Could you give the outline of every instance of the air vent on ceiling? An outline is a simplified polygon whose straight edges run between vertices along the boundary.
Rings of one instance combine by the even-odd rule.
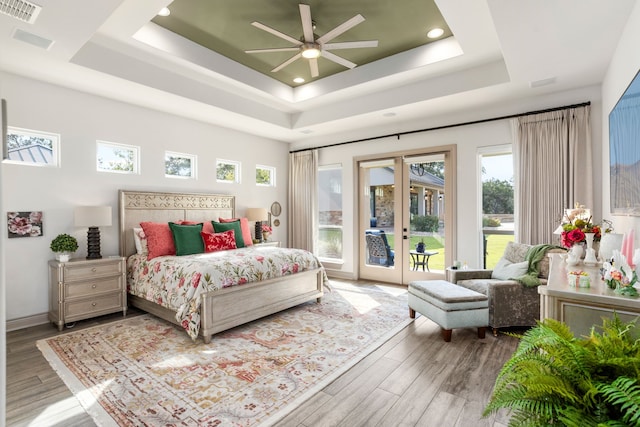
[[[0,0],[0,13],[13,17],[21,21],[33,24],[42,9],[42,7],[30,2],[22,0]]]

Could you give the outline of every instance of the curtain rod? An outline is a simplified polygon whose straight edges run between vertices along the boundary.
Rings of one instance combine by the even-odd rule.
[[[526,116],[557,111],[566,109],[582,107],[591,105],[590,101],[582,103],[559,107],[557,107],[523,113],[509,115],[466,122],[439,126],[390,134],[342,142],[313,147],[306,148],[290,151],[289,154],[294,153],[338,146],[374,140],[387,138],[395,136],[399,140],[401,136],[437,130],[452,128],[462,126],[471,125]]]

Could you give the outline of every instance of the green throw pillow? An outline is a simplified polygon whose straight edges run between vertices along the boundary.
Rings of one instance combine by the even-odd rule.
[[[224,232],[230,230],[234,230],[235,239],[237,248],[242,248],[246,246],[243,237],[241,228],[240,221],[236,221],[227,223],[223,223],[212,221],[212,224],[216,233]]]
[[[188,225],[179,225],[169,221],[169,226],[171,230],[176,248],[176,255],[180,256],[185,255],[204,253],[204,243],[200,233],[203,227],[203,224]]]

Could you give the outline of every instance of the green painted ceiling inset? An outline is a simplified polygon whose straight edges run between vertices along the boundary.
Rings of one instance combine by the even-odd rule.
[[[312,81],[307,60],[301,58],[276,73],[270,71],[297,53],[283,52],[248,54],[244,50],[286,47],[293,47],[287,41],[251,25],[254,20],[297,39],[302,38],[302,27],[299,9],[300,0],[273,0],[268,2],[263,0],[174,0],[169,6],[171,13],[168,17],[155,16],[153,22],[200,45],[291,86],[295,86],[292,78],[300,76],[308,82]],[[312,18],[316,25],[315,34],[321,36],[359,13],[366,20],[330,41],[333,42],[378,40],[378,47],[334,50],[330,51],[360,66],[428,43],[426,32],[433,27],[443,28],[445,32],[441,39],[452,35],[433,0],[313,0],[301,2],[310,5]],[[314,80],[348,70],[343,66],[321,57],[318,62],[320,76]]]

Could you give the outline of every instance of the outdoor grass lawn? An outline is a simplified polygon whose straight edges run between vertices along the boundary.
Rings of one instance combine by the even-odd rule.
[[[410,247],[413,249],[422,238],[425,243],[425,250],[437,250],[439,253],[430,257],[429,264],[430,269],[436,271],[445,269],[445,250],[443,245],[438,238],[430,236],[412,236],[410,239]],[[487,235],[487,268],[491,270],[502,256],[508,242],[514,240],[514,235]],[[391,248],[394,248],[394,234],[387,234],[387,240]],[[410,267],[413,268],[413,264],[410,258]],[[474,262],[466,261],[473,266]],[[483,268],[479,264],[476,268]],[[460,260],[463,264],[466,260]]]

